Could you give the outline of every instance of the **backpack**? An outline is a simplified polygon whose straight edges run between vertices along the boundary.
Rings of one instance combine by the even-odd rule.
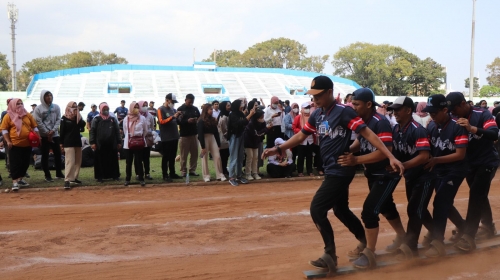
[[[113,142],[114,144],[115,140],[115,134],[114,136],[115,129],[114,125],[115,119],[111,117],[106,120],[100,119],[97,124],[96,135],[96,142],[99,144]]]

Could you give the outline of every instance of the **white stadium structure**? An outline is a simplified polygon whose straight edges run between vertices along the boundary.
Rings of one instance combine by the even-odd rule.
[[[253,98],[262,98],[267,105],[272,96],[276,96],[283,100],[300,103],[311,99],[304,93],[309,89],[312,79],[319,73],[282,69],[217,67],[214,63],[206,62],[198,62],[191,66],[154,66],[132,65],[110,65],[69,69],[36,74],[28,87],[24,100],[26,107],[34,103],[39,104],[40,92],[45,89],[51,91],[54,96],[54,102],[64,108],[68,101],[83,101],[86,105],[85,112],[90,111],[90,104],[106,101],[112,109],[118,106],[121,100],[126,100],[128,105],[131,101],[147,100],[156,102],[156,106],[164,102],[165,94],[172,93],[177,95],[178,100],[182,103],[186,94],[191,93],[195,95],[195,104],[199,106],[204,103],[214,101],[233,100],[244,97],[249,100]],[[342,97],[360,87],[356,82],[346,79],[329,75],[335,85],[334,94]]]

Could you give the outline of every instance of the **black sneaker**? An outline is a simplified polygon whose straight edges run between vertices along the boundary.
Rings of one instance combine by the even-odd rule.
[[[245,178],[242,177],[237,179],[241,184],[248,184],[248,180]]]
[[[83,183],[79,180],[77,179],[76,179],[73,181],[70,182],[74,184],[79,184],[79,185]]]
[[[189,176],[193,176],[196,177],[200,175],[194,172],[190,172],[189,175]]]
[[[67,190],[71,189],[70,182],[69,181],[65,181],[64,185],[64,189]]]
[[[17,192],[19,190],[19,186],[18,183],[14,183],[12,186],[12,191]]]
[[[18,181],[19,188],[20,187],[28,187],[29,185],[26,181],[22,180]]]
[[[30,175],[26,172],[25,176],[23,177],[27,178],[30,178]]]
[[[170,183],[174,181],[169,177],[165,177],[167,178],[163,178],[164,181],[168,183]]]
[[[55,178],[58,179],[65,179],[65,176],[61,174],[58,175],[57,174]]]
[[[171,174],[170,177],[172,179],[182,179],[182,177],[176,174]]]
[[[104,182],[103,179],[97,179],[96,181],[99,183],[103,183]]]
[[[45,177],[45,181],[48,182],[54,182],[54,180],[50,177]]]
[[[232,186],[239,186],[239,185],[236,179],[232,178],[234,179],[230,179],[229,182]]]
[[[131,181],[125,181],[124,186],[129,186],[130,182]]]
[[[145,181],[140,181],[140,184],[143,188],[146,184]]]
[[[147,174],[146,176],[145,174],[145,179],[152,180],[154,179],[149,175],[151,174]]]

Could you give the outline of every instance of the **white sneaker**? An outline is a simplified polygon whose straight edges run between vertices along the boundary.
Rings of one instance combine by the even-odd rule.
[[[206,182],[210,182],[210,178],[205,178],[204,181]]]
[[[247,174],[245,178],[249,181],[255,180],[254,179],[249,173],[248,176]]]
[[[221,182],[227,181],[227,178],[224,176],[223,175],[220,179]]]
[[[253,173],[253,178],[256,180],[261,180],[262,179],[256,172],[254,175]]]

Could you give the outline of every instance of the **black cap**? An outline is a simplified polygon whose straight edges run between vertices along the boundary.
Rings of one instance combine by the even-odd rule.
[[[37,106],[37,104],[33,104],[30,106]]]
[[[495,105],[500,104],[500,101],[494,101],[493,105],[494,104]]]
[[[352,98],[353,100],[357,100],[365,102],[372,102],[374,106],[380,106],[375,100],[375,95],[373,91],[369,88],[361,88],[359,89],[358,89],[351,94],[353,95]]]
[[[334,85],[332,81],[329,77],[325,76],[317,76],[312,80],[311,85],[311,89],[307,91],[306,95],[307,94],[311,95],[315,95],[320,93],[324,91],[324,90],[333,89]]]
[[[81,102],[80,103],[79,101],[78,106],[86,106],[85,103]]]
[[[121,100],[121,103],[126,103],[126,101],[125,100]]]
[[[393,103],[387,100],[385,100],[384,102],[383,100],[383,104],[388,105],[389,105]]]
[[[391,110],[398,109],[402,107],[407,107],[413,110],[415,105],[412,99],[408,97],[404,96],[400,97],[398,97],[387,109]]]
[[[190,93],[186,95],[185,99],[190,100],[194,100],[195,98],[196,97],[192,94]]]
[[[450,109],[454,109],[457,106],[463,101],[466,102],[466,100],[464,96],[461,92],[451,92],[446,96],[446,100],[450,103],[449,104]]]
[[[168,94],[167,94],[165,98],[167,99],[165,100],[170,100],[174,102],[172,103],[178,103],[177,98],[176,100],[176,95],[171,93],[170,93]]]
[[[445,96],[441,94],[437,94],[429,97],[427,103],[426,107],[421,111],[425,112],[434,113],[440,110],[449,106],[449,102],[447,101]]]

